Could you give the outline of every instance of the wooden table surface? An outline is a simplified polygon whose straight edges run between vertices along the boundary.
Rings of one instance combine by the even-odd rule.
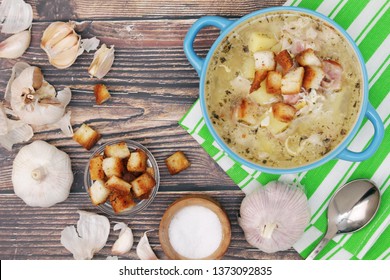
[[[144,231],[153,230],[149,235],[150,243],[159,258],[165,259],[158,237],[158,226],[165,209],[176,199],[190,193],[205,193],[218,200],[228,213],[232,226],[232,241],[224,259],[301,259],[293,249],[273,254],[265,254],[251,247],[245,240],[243,232],[237,223],[238,210],[244,195],[223,171],[187,132],[178,125],[178,121],[197,99],[199,78],[185,57],[182,47],[184,35],[197,18],[207,15],[217,15],[232,18],[238,18],[253,11],[270,6],[282,5],[285,0],[169,0],[110,0],[26,0],[33,6],[34,16],[31,47],[19,60],[0,59],[0,97],[2,98],[15,61],[24,61],[41,68],[47,80],[59,90],[67,86],[72,89],[73,97],[68,109],[72,111],[72,125],[75,130],[84,122],[96,128],[102,135],[101,143],[116,139],[132,139],[145,145],[155,156],[160,166],[161,182],[158,194],[150,207],[135,217],[124,220],[134,231],[135,246]],[[49,208],[32,208],[27,206],[14,194],[11,179],[12,163],[16,154],[23,145],[16,145],[11,153],[0,147],[0,259],[72,259],[72,255],[60,243],[60,233],[64,227],[76,224],[78,218],[77,209],[100,213],[91,203],[83,185],[83,171],[91,154],[70,138],[63,135],[56,129],[47,127],[36,130],[33,140],[44,139],[70,155],[75,178],[70,195],[66,201]],[[49,64],[47,57],[39,45],[43,31],[53,21],[66,21],[70,19],[85,23],[80,33],[83,38],[98,37],[102,43],[115,46],[115,61],[112,69],[102,81],[89,77],[87,69],[93,57],[93,53],[84,53],[69,69],[57,70]],[[176,150],[183,150],[193,165],[189,169],[175,176],[169,175],[163,160]],[[198,35],[195,44],[196,51],[204,56],[219,33],[217,29],[207,28]],[[101,106],[95,105],[93,86],[102,82],[106,84],[113,97]],[[106,247],[95,255],[94,259],[106,259],[117,236],[112,229]],[[137,259],[134,246],[128,258]],[[111,225],[119,219],[110,218]],[[1,34],[0,40],[6,37]]]

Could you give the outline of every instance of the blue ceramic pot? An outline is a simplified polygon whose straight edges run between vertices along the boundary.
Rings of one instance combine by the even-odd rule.
[[[384,127],[379,115],[368,101],[368,79],[365,64],[361,54],[353,39],[347,34],[345,30],[332,20],[325,16],[316,12],[305,9],[293,7],[274,7],[257,11],[249,14],[237,20],[230,20],[222,17],[214,16],[205,16],[196,21],[189,30],[184,40],[184,51],[189,61],[197,72],[200,78],[200,83],[199,92],[202,112],[207,126],[217,143],[235,160],[255,170],[276,174],[296,173],[309,170],[319,166],[334,158],[351,161],[362,161],[367,159],[373,155],[379,147],[384,135]],[[207,69],[216,49],[220,44],[235,28],[253,18],[270,13],[283,12],[295,12],[301,14],[306,14],[323,21],[332,26],[342,34],[354,50],[360,63],[363,76],[363,92],[360,112],[356,123],[351,131],[337,147],[320,159],[309,164],[293,168],[272,168],[256,164],[245,159],[236,153],[223,141],[214,128],[211,121],[207,110],[205,94],[205,84]],[[205,59],[198,57],[193,48],[193,43],[199,31],[208,26],[213,26],[220,29],[221,33],[212,46]],[[364,118],[367,118],[373,125],[375,132],[374,137],[370,144],[361,152],[355,152],[348,150],[347,146],[352,140],[358,131]]]

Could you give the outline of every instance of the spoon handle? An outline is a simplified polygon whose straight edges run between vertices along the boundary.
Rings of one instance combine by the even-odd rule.
[[[314,259],[326,245],[331,239],[326,236],[325,236],[315,248],[312,252],[306,259],[307,260],[314,260]]]

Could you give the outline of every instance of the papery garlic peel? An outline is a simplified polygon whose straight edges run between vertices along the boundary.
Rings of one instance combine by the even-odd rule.
[[[19,33],[13,35],[8,38],[2,42],[0,44],[0,58],[16,59],[23,55],[24,53],[28,48],[30,44],[31,38],[31,30],[26,30]]]
[[[113,246],[111,251],[113,255],[122,255],[128,253],[131,249],[133,245],[133,235],[132,231],[125,223],[121,222],[117,223],[114,227],[114,231],[120,230],[119,236],[117,240],[115,242]]]
[[[66,200],[69,195],[71,186],[73,181],[73,174],[71,168],[71,162],[70,158],[65,152],[61,151],[54,146],[43,141],[37,140],[30,144],[22,147],[14,159],[12,173],[12,181],[15,194],[23,200],[27,205],[35,207],[49,207],[55,204]]]
[[[275,181],[269,183],[263,188],[256,190],[245,197],[242,202],[240,209],[240,217],[238,221],[245,234],[245,237],[249,244],[267,253],[272,253],[289,249],[302,235],[310,219],[310,211],[306,195],[300,187],[298,187]]]
[[[74,259],[81,260],[89,260],[93,258],[94,254],[102,249],[106,245],[110,230],[110,224],[108,218],[104,216],[84,211],[78,211],[80,217],[77,223],[77,229],[73,226],[66,227],[61,233],[61,244],[69,251],[73,254]]]
[[[137,255],[141,260],[158,260],[157,256],[156,256],[151,247],[147,236],[147,232],[145,232],[141,238],[138,244],[136,249]]]
[[[67,68],[73,64],[77,58],[80,53],[79,53],[81,37],[74,31],[75,24],[72,22],[64,23],[66,22],[55,22],[50,24],[44,32],[41,41],[41,48],[47,53],[49,60],[52,65],[59,69],[63,69]]]
[[[14,34],[23,31],[27,29],[32,25],[33,17],[33,11],[31,5],[26,3],[22,0],[3,0],[0,7],[0,23],[2,23],[2,33]]]
[[[92,62],[88,70],[88,73],[92,76],[96,77],[99,79],[103,78],[110,70],[114,61],[115,55],[114,57],[115,49],[114,51],[114,46],[111,46],[111,48],[107,48],[107,47],[104,43],[100,48],[100,49],[95,52],[93,61]]]

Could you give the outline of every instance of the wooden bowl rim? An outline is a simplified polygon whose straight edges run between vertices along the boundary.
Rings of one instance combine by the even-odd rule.
[[[231,230],[230,221],[226,213],[217,201],[206,195],[200,195],[188,195],[178,199],[169,206],[162,217],[159,228],[159,239],[163,250],[169,259],[187,260],[190,259],[181,255],[175,251],[170,242],[168,232],[170,223],[173,217],[177,212],[185,207],[194,205],[206,207],[215,213],[219,219],[222,227],[222,238],[219,247],[210,255],[200,259],[205,260],[221,259],[226,252],[230,244],[231,238]]]

